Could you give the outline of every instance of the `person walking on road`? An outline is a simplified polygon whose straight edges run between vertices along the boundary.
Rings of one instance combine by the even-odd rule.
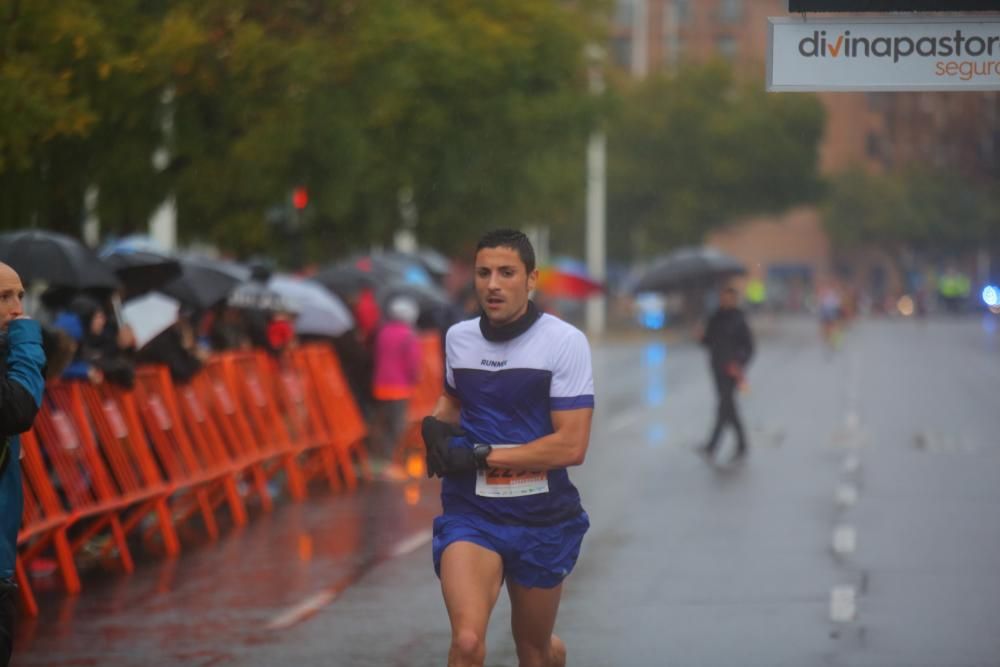
[[[711,315],[700,341],[709,349],[710,364],[718,399],[717,416],[710,438],[700,451],[707,459],[714,460],[719,440],[725,427],[730,424],[736,432],[737,444],[734,461],[740,461],[748,453],[745,431],[737,410],[735,393],[745,380],[745,372],[754,352],[753,336],[744,314],[738,306],[738,293],[734,287],[726,287],[721,291],[718,309]]]
[[[18,434],[30,428],[41,403],[44,385],[43,370],[45,363],[40,325],[24,316],[22,305],[24,290],[18,274],[6,264],[0,263],[0,353],[2,368],[0,378],[0,667],[7,667],[12,653],[15,616],[15,562],[17,551],[17,537],[22,515],[23,497],[19,459],[20,449]]]
[[[594,396],[590,350],[584,333],[553,316],[541,313],[528,298],[538,279],[533,248],[524,233],[498,229],[481,237],[475,256],[475,288],[484,315],[452,326],[446,334],[446,386],[431,415],[423,419],[422,434],[427,450],[428,474],[442,477],[442,515],[434,520],[433,557],[452,627],[448,667],[481,667],[485,659],[485,637],[488,621],[504,582],[511,602],[511,626],[520,667],[564,667],[567,647],[553,632],[564,580],[574,567],[590,521],[565,468],[583,463],[589,442]]]

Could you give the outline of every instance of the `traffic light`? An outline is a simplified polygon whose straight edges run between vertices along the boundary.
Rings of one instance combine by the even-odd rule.
[[[309,199],[308,190],[303,186],[299,186],[294,188],[292,195],[292,202],[293,206],[296,210],[301,211],[308,205]]]

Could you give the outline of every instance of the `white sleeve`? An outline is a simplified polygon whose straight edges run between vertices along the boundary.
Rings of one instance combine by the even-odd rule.
[[[575,328],[561,340],[555,354],[550,391],[550,410],[569,410],[594,407],[594,389],[590,346],[584,334]]]

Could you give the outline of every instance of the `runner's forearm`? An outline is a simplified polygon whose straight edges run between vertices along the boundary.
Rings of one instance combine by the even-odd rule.
[[[549,470],[581,465],[584,461],[589,443],[590,427],[590,419],[583,423],[560,429],[551,434],[517,447],[501,448],[494,448],[487,459],[487,463],[492,467],[505,468],[516,470]]]

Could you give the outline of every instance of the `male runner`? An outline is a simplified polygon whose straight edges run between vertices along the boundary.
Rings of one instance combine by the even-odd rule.
[[[564,578],[573,570],[589,521],[565,467],[582,464],[588,446],[594,399],[590,352],[582,332],[552,316],[540,313],[528,298],[537,278],[533,248],[524,233],[499,229],[484,235],[478,245],[475,258],[475,285],[483,316],[454,325],[446,336],[446,390],[423,425],[429,474],[441,476],[443,514],[434,521],[433,554],[452,628],[448,667],[479,667],[484,664],[486,625],[505,580],[512,607],[511,625],[520,667],[564,667],[567,648],[553,632]]]

